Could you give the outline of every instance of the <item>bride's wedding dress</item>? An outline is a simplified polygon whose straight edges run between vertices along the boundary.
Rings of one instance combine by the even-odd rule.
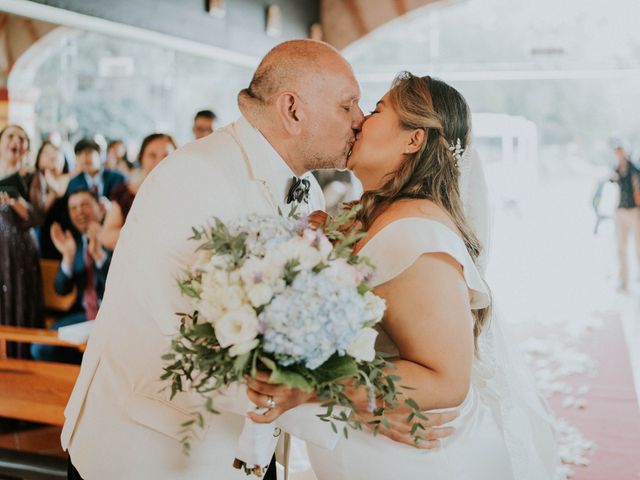
[[[558,462],[552,416],[536,390],[524,367],[503,337],[498,319],[494,315],[478,339],[478,351],[473,363],[470,388],[467,397],[458,408],[460,415],[451,425],[457,429],[454,435],[442,441],[441,447],[435,450],[421,450],[395,442],[381,435],[374,436],[368,431],[349,431],[349,439],[341,438],[333,452],[308,445],[310,459],[318,480],[428,479],[433,480],[551,480],[555,478]],[[469,289],[472,309],[484,308],[490,304],[490,293],[460,237],[442,223],[424,218],[402,218],[386,226],[365,245],[360,254],[369,257],[376,266],[374,286],[387,282],[411,266],[422,254],[434,252],[447,254],[462,266],[465,280]],[[392,341],[381,330],[376,349],[397,355],[398,351]]]

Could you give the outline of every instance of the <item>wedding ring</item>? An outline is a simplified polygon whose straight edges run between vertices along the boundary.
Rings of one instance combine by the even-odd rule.
[[[273,409],[276,407],[276,403],[273,397],[271,396],[267,396],[266,405],[269,410]]]

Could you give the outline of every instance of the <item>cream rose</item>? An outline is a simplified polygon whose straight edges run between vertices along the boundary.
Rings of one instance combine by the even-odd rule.
[[[359,272],[344,259],[340,258],[329,262],[329,266],[320,273],[327,277],[332,281],[349,288],[353,288],[358,286],[361,280]]]
[[[323,260],[321,253],[301,237],[296,237],[280,245],[279,250],[285,260],[298,260],[300,264],[299,269],[302,270],[309,270],[316,266]]]
[[[244,291],[240,286],[236,285],[232,285],[228,286],[222,286],[217,290],[216,294],[219,302],[222,307],[229,311],[235,310],[241,307],[245,303],[244,298]]]
[[[217,320],[215,324],[215,331],[219,344],[224,348],[234,345],[239,345],[253,340],[258,334],[258,320],[254,310],[250,307],[245,305],[235,310],[228,312]]]
[[[272,298],[274,293],[271,287],[265,283],[258,283],[251,286],[247,289],[247,295],[252,305],[257,308],[270,302]]]

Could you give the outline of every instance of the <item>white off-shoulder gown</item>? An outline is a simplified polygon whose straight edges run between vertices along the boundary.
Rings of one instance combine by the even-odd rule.
[[[349,439],[341,438],[333,451],[308,445],[311,463],[318,480],[374,480],[378,479],[439,480],[555,480],[558,461],[552,416],[528,379],[522,365],[514,361],[496,319],[492,318],[490,325],[479,337],[479,350],[473,364],[470,388],[467,397],[459,407],[460,415],[451,425],[457,429],[454,435],[442,441],[442,446],[435,450],[422,450],[398,443],[380,435],[374,436],[368,431],[349,431]],[[490,305],[490,293],[460,237],[442,223],[424,218],[404,218],[387,225],[365,245],[360,254],[369,257],[376,266],[374,286],[387,282],[408,268],[423,254],[436,252],[449,255],[462,266],[474,310]],[[381,330],[376,349],[397,355],[397,348]]]

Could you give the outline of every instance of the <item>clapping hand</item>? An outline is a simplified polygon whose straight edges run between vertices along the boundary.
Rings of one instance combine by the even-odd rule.
[[[1,193],[0,191],[0,205],[11,205],[14,201],[15,200],[11,198],[7,192],[2,191]]]
[[[101,196],[98,203],[99,207],[100,215],[100,221],[101,223],[104,219],[111,206],[111,203],[109,199],[103,196]]]
[[[97,222],[91,222],[88,227],[87,232],[87,236],[88,242],[87,246],[88,252],[95,262],[99,262],[103,260],[105,253],[103,249],[102,245],[99,239],[101,229],[101,225]]]
[[[57,250],[62,254],[64,263],[69,266],[72,266],[74,257],[76,252],[76,242],[72,235],[69,231],[63,231],[59,223],[53,223],[50,229],[50,235],[53,243]]]
[[[7,205],[11,207],[23,220],[27,220],[29,217],[29,207],[27,203],[24,199],[20,197],[16,198],[12,198],[7,192],[0,192],[0,205]]]

